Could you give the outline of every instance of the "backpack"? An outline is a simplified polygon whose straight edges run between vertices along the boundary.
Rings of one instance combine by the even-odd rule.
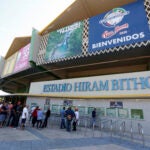
[[[72,116],[71,115],[67,115],[67,119],[70,120],[72,119]]]

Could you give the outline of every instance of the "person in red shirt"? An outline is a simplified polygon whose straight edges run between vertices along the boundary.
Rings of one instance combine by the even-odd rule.
[[[36,122],[37,122],[37,112],[39,109],[38,105],[34,110],[32,114],[32,127],[34,127]]]

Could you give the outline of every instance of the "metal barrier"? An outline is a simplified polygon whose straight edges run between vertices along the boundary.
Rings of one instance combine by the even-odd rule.
[[[142,137],[142,142],[144,148],[145,145],[144,132],[142,125],[139,123],[138,124],[138,132],[141,137]]]
[[[80,116],[80,118],[77,125],[77,129],[76,134],[82,134],[85,136],[89,135],[94,137],[96,135],[99,133],[102,138],[104,132],[109,132],[111,138],[112,140],[113,135],[120,136],[120,140],[121,139],[126,136],[127,136],[127,138],[131,139],[132,142],[134,137],[135,136],[133,135],[137,133],[132,131],[135,130],[135,120],[133,123],[133,120],[126,120],[126,121],[122,120],[123,119],[109,118],[105,117],[97,119],[96,122],[95,121],[92,125],[91,117],[87,116]],[[61,119],[59,115],[51,115],[51,116],[49,119],[49,127],[53,128],[61,125],[60,124]],[[141,124],[139,122],[138,124],[138,134],[141,136],[142,140],[143,147],[145,145],[145,141],[143,128]],[[96,131],[100,131],[101,132],[94,132]],[[134,122],[134,126],[133,125]],[[131,121],[131,124],[130,122]],[[133,128],[134,127],[134,130]]]
[[[84,129],[85,127],[84,132],[84,136],[86,136],[88,125],[88,119],[84,119]]]
[[[112,140],[113,134],[116,134],[119,130],[118,131],[117,126],[119,122],[119,120],[112,120],[111,118],[110,123],[110,135]]]
[[[121,138],[125,136],[126,127],[126,124],[124,120],[120,125],[119,129],[120,131],[120,139],[123,139]]]
[[[107,130],[108,132],[110,129],[109,125],[110,123],[110,119],[104,118],[105,119],[100,119],[99,123],[99,127],[101,135],[102,137],[102,133]]]
[[[133,141],[133,127],[132,122],[131,120],[130,131],[131,141]]]
[[[60,126],[60,123],[61,119],[59,115],[57,115],[53,114],[52,116],[51,114],[51,118],[50,116],[48,123],[49,121],[49,125],[48,126],[52,128],[59,126]]]
[[[96,124],[97,123],[93,122],[92,128],[92,132],[93,138],[95,134],[95,130]]]
[[[84,120],[84,125],[85,131],[84,129],[84,134],[86,137],[87,129],[87,123],[88,125],[87,120]]]

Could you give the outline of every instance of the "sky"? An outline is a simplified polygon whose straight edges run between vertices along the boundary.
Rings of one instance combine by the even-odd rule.
[[[76,0],[0,0],[1,4],[0,5],[0,56],[5,56],[12,42],[15,37],[30,36],[32,32],[32,28],[34,27],[36,29],[40,31],[43,29],[51,22],[68,7],[70,4]],[[0,91],[0,95],[4,94],[2,93],[4,92]]]

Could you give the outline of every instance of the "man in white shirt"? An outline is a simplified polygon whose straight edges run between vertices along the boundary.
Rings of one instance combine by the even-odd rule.
[[[22,115],[21,118],[21,129],[24,129],[26,121],[28,118],[28,109],[26,105],[25,105],[23,109]]]

